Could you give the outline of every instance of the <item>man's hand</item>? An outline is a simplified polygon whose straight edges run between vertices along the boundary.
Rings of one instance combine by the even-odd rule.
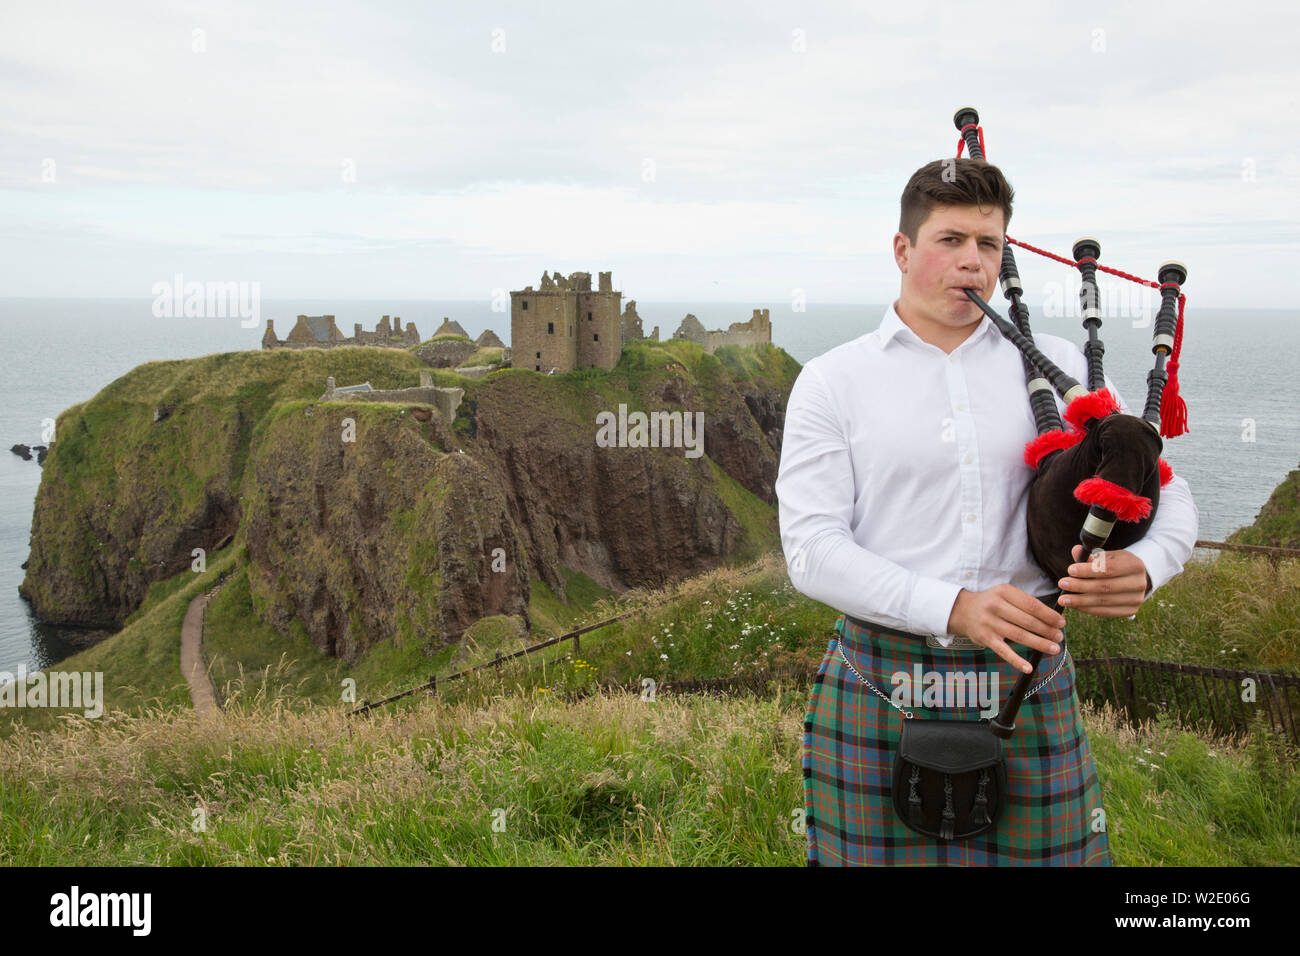
[[[1007,582],[977,593],[963,588],[957,596],[947,626],[948,634],[967,635],[978,644],[988,648],[1026,674],[1033,668],[1006,643],[1012,641],[1048,654],[1058,654],[1059,646],[1053,642],[1063,640],[1064,618],[1036,598]]]
[[[1077,563],[1068,566],[1069,577],[1057,582],[1063,593],[1060,602],[1062,606],[1100,617],[1127,617],[1135,614],[1145,600],[1150,581],[1143,560],[1125,550],[1103,551],[1091,559],[1084,553],[1083,545],[1076,545],[1071,554]]]

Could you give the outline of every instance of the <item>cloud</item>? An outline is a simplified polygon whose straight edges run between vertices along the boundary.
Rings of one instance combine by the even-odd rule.
[[[375,279],[352,294],[373,295],[394,281],[379,254],[439,255],[425,275],[465,276],[487,261],[533,261],[617,261],[636,271],[674,262],[661,294],[683,298],[709,293],[717,269],[757,289],[789,284],[772,271],[855,296],[864,287],[881,301],[897,279],[887,252],[902,186],[918,165],[956,150],[952,110],[971,101],[981,109],[989,152],[1018,190],[1013,233],[1043,240],[1095,232],[1117,256],[1171,258],[1190,245],[1212,258],[1256,248],[1259,273],[1283,269],[1300,206],[1296,140],[1277,119],[1294,106],[1297,75],[1289,46],[1300,16],[1290,5],[1183,3],[1176,19],[1143,16],[1125,4],[1012,3],[976,30],[968,12],[952,4],[710,5],[707,21],[698,6],[677,0],[620,8],[582,2],[557,10],[521,3],[483,3],[456,12],[414,1],[389,5],[236,2],[109,8],[87,2],[0,10],[0,263],[0,276],[15,293],[60,283],[92,296],[104,272],[62,260],[113,240],[120,270],[148,272],[168,256],[258,257],[259,269],[295,274],[294,257],[376,255]],[[46,224],[85,241],[57,244]]]

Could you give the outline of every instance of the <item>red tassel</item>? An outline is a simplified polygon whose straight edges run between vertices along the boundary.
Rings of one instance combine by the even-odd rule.
[[[1183,314],[1186,297],[1180,293],[1179,306],[1173,351],[1166,368],[1168,379],[1162,395],[1160,411],[1161,419],[1161,434],[1166,438],[1178,437],[1188,431],[1187,407],[1179,392],[1178,370],[1183,332]]]
[[[1029,467],[1037,469],[1040,462],[1049,454],[1055,451],[1070,448],[1079,442],[1084,436],[1084,432],[1076,430],[1066,431],[1059,429],[1054,429],[1039,435],[1025,446],[1024,460]]]
[[[1121,520],[1133,522],[1151,515],[1151,503],[1149,499],[1098,476],[1081,481],[1074,493],[1077,500],[1088,505],[1099,505],[1114,513]]]
[[[1187,409],[1186,404],[1179,394],[1179,384],[1177,375],[1178,361],[1170,361],[1166,367],[1169,377],[1162,395],[1160,411],[1161,417],[1161,434],[1168,438],[1177,437],[1188,431],[1187,422]]]
[[[1084,428],[1089,420],[1103,417],[1108,414],[1119,411],[1118,402],[1108,388],[1103,388],[1074,399],[1065,410],[1065,418],[1076,428]]]
[[[1171,466],[1162,458],[1159,458],[1158,464],[1160,475],[1160,488],[1166,486],[1174,477]]]

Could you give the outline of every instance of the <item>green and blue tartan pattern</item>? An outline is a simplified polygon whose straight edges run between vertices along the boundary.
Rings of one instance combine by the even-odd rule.
[[[803,765],[808,865],[1111,865],[1101,794],[1101,788],[1079,712],[1072,659],[1021,706],[1013,735],[1004,743],[1010,791],[995,829],[968,840],[944,842],[911,832],[897,816],[892,803],[891,778],[894,754],[901,732],[902,714],[864,685],[840,657],[839,642],[853,667],[887,696],[895,689],[891,677],[900,670],[911,674],[918,660],[924,672],[998,672],[998,707],[1006,699],[1019,673],[986,648],[950,652],[927,647],[923,638],[861,628],[841,616],[835,627],[841,638],[831,640],[814,682],[804,723]],[[910,706],[916,718],[980,719],[978,704],[965,707]],[[1034,685],[1057,666],[1059,656],[1044,656],[1035,674]],[[1063,640],[1061,654],[1069,654]]]

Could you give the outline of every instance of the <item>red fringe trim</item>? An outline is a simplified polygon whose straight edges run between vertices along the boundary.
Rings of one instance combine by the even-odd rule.
[[[1119,411],[1119,405],[1114,395],[1106,387],[1075,398],[1065,410],[1065,419],[1076,428],[1084,428],[1090,419],[1101,418],[1110,413]]]
[[[1076,430],[1067,432],[1060,429],[1054,429],[1039,435],[1025,446],[1024,460],[1029,467],[1037,469],[1042,459],[1052,452],[1069,448],[1078,443],[1084,436],[1084,432]]]
[[[1160,488],[1166,486],[1174,477],[1171,466],[1162,458],[1159,458],[1158,464],[1160,475]]]
[[[1114,513],[1121,520],[1132,522],[1148,517],[1151,513],[1151,503],[1149,499],[1098,476],[1081,481],[1074,493],[1077,500],[1088,505],[1099,505]]]

